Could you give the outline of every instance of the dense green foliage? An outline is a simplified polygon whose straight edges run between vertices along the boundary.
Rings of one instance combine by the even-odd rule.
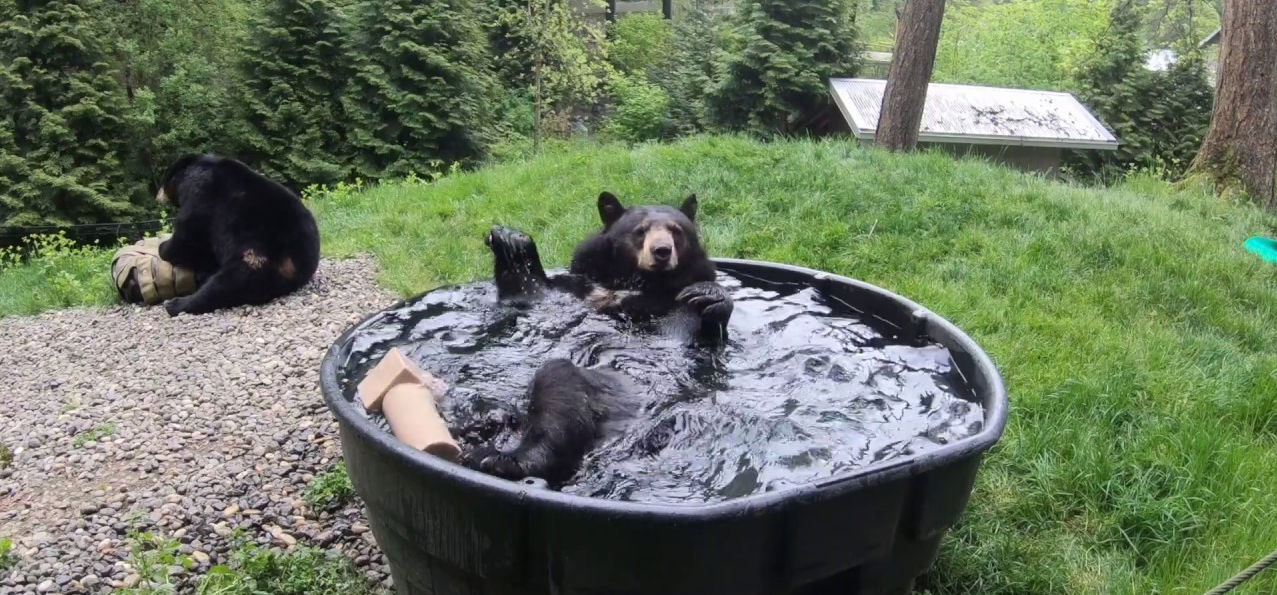
[[[582,19],[572,0],[453,0],[425,3],[402,0],[0,0],[0,108],[11,116],[0,120],[0,224],[57,224],[157,217],[162,211],[148,200],[165,168],[182,153],[205,152],[236,156],[293,187],[436,173],[456,163],[473,166],[487,156],[515,155],[548,140],[591,134],[634,141],[729,129],[768,135],[802,133],[811,116],[828,107],[826,78],[855,74],[860,24],[876,50],[889,49],[897,0],[841,0],[825,3],[766,0],[676,0],[673,23],[654,13],[630,14],[605,28],[599,20]],[[1140,11],[1138,50],[1117,37],[1128,29],[1108,26],[1112,0],[956,0],[949,3],[936,69],[936,80],[1069,90],[1085,97],[1127,139],[1129,149],[1104,163],[1075,163],[1077,169],[1111,172],[1153,167],[1172,175],[1195,147],[1202,105],[1201,62],[1189,48],[1219,21],[1209,0],[1134,0]],[[1168,73],[1114,77],[1118,48],[1123,69],[1134,74],[1136,53],[1164,47],[1177,49],[1184,58]]]
[[[1133,2],[1123,1],[1114,7],[1106,40],[1091,58],[1081,66],[1077,82],[1079,96],[1119,137],[1121,145],[1117,151],[1082,153],[1075,157],[1072,166],[1082,172],[1113,178],[1135,169],[1157,170],[1176,178],[1184,172],[1201,144],[1211,116],[1212,95],[1201,56],[1187,53],[1165,71],[1155,71],[1144,68],[1144,57],[1138,32],[1142,22]]]
[[[0,131],[0,225],[28,225],[47,222],[66,224],[136,216],[144,193],[130,186],[125,171],[129,164],[129,111],[125,92],[110,66],[112,39],[93,25],[101,4],[96,0],[26,0],[10,4],[0,24],[0,113],[5,121]]]
[[[118,296],[108,273],[115,246],[79,245],[62,235],[29,235],[20,246],[0,248],[0,315],[33,314],[49,309],[87,305],[105,305],[117,300]]]
[[[661,68],[670,57],[671,49],[671,25],[660,13],[652,13],[636,13],[619,18],[611,27],[609,31],[608,59],[621,71],[630,74],[650,74]]]
[[[607,124],[606,132],[617,138],[630,141],[642,141],[660,138],[666,126],[666,118],[669,108],[669,98],[663,89],[643,76],[618,73],[612,78],[611,89],[615,103],[613,113]]]
[[[944,83],[963,83],[1032,89],[1068,90],[1076,64],[1099,44],[1107,25],[1111,0],[1019,0],[1005,3],[953,2],[945,7],[944,24],[940,30],[940,44],[936,52],[936,65],[933,80]]]
[[[658,77],[669,98],[669,126],[674,135],[684,135],[707,131],[713,126],[708,106],[709,93],[717,77],[717,54],[724,22],[714,8],[716,4],[713,0],[683,0],[677,7],[674,17],[670,55],[664,71]]]
[[[1116,2],[1112,0],[1017,0],[1010,2],[992,2],[984,0],[959,0],[948,2],[933,77],[936,81],[1036,89],[1076,90],[1075,73],[1095,53],[1111,43],[1110,14]],[[1218,25],[1218,14],[1208,0],[1132,0],[1138,14],[1137,34],[1143,50],[1170,48],[1182,53],[1193,47]]]
[[[265,4],[265,13],[255,27],[252,46],[245,55],[243,96],[248,132],[244,139],[244,153],[264,173],[296,188],[317,184],[331,184],[349,178],[347,126],[341,95],[348,74],[346,49],[337,7],[332,0],[271,0]]]
[[[472,160],[482,156],[490,105],[495,92],[484,35],[478,23],[475,0],[441,0],[423,3],[413,0],[361,0],[355,3],[352,22],[353,74],[343,102],[350,121],[349,141],[355,154],[357,174],[370,178],[431,174],[452,163]]]
[[[858,53],[851,5],[845,0],[822,2],[791,2],[783,0],[743,0],[727,41],[723,71],[710,92],[709,102],[713,116],[719,125],[729,129],[750,131],[762,134],[789,134],[803,130],[802,117],[811,115],[814,109],[828,104],[828,79],[834,76],[845,77],[855,75]]]
[[[189,152],[235,154],[245,133],[245,122],[240,108],[242,77],[238,67],[246,46],[247,24],[256,4],[245,0],[108,0],[97,17],[119,43],[114,59],[117,76],[123,81],[130,104],[132,129],[129,137],[130,185],[149,196],[167,167],[176,158]]]
[[[520,76],[510,78],[507,73],[507,86],[522,97],[530,100],[533,119],[532,134],[538,143],[545,137],[567,137],[593,121],[595,111],[614,70],[607,60],[607,44],[603,25],[578,18],[574,3],[567,0],[521,0],[513,3],[498,15],[497,25],[509,35],[505,43],[511,46],[509,53],[514,62],[527,65],[526,71]],[[586,0],[576,5],[601,5],[599,0]],[[508,73],[508,67],[498,71]]]
[[[305,502],[314,510],[321,511],[347,504],[355,498],[356,494],[344,463],[339,463],[328,470],[318,475],[308,484],[304,496]]]

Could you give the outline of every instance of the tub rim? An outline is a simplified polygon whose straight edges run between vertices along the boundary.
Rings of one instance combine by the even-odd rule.
[[[325,404],[343,428],[351,430],[376,450],[432,480],[451,482],[457,489],[477,492],[512,505],[545,511],[614,518],[660,518],[702,521],[749,515],[802,503],[825,501],[855,491],[918,475],[985,452],[999,440],[1006,426],[1009,404],[1001,374],[991,358],[972,338],[950,321],[908,298],[878,286],[848,277],[801,266],[746,259],[712,258],[716,265],[722,265],[728,272],[741,269],[773,269],[819,281],[846,284],[896,302],[924,318],[928,328],[938,330],[969,355],[975,368],[982,370],[988,386],[981,396],[986,418],[980,431],[966,438],[914,456],[881,462],[814,482],[717,502],[680,504],[619,501],[562,493],[492,476],[408,447],[376,425],[351,402],[345,399],[336,375],[342,347],[348,343],[352,335],[378,316],[448,285],[442,285],[397,302],[365,316],[345,330],[326,350],[320,369],[320,387]]]

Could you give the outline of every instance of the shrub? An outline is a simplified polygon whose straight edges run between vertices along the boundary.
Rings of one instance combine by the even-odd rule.
[[[569,0],[502,0],[495,9],[494,22],[490,27],[491,46],[507,48],[501,62],[528,65],[521,75],[510,75],[511,65],[497,66],[509,85],[531,100],[532,134],[537,144],[545,136],[565,136],[591,116],[604,91],[612,69],[606,59],[607,53],[603,28],[580,19]],[[585,0],[597,4],[599,0]]]
[[[1191,53],[1184,55],[1165,72],[1149,71],[1144,66],[1144,52],[1139,39],[1140,18],[1138,10],[1129,0],[1125,0],[1113,8],[1110,28],[1098,50],[1080,67],[1077,84],[1079,97],[1119,136],[1121,144],[1117,151],[1080,153],[1070,158],[1069,167],[1075,172],[1104,179],[1112,179],[1132,170],[1141,169],[1153,171],[1167,177],[1177,177],[1184,172],[1199,148],[1209,123],[1212,106],[1212,96],[1201,57]]]
[[[727,56],[721,77],[710,92],[709,101],[714,118],[721,126],[764,134],[790,134],[803,130],[802,118],[817,108],[829,105],[827,85],[830,77],[855,75],[858,51],[850,4],[847,0],[824,2],[791,2],[784,0],[744,0],[726,44]]]
[[[658,86],[639,76],[627,75],[618,73],[613,79],[611,88],[616,102],[605,131],[610,135],[620,139],[635,142],[660,138],[664,129],[670,100],[668,95]]]
[[[677,135],[687,135],[712,129],[707,95],[716,82],[716,56],[721,39],[723,21],[712,0],[685,0],[676,7],[671,37],[671,56],[659,78],[662,87],[670,98],[668,119],[671,131]]]
[[[647,12],[631,14],[618,19],[609,29],[608,60],[622,72],[633,75],[643,75],[654,76],[671,57],[671,28],[669,22],[658,13]]]
[[[353,7],[351,51],[353,75],[342,103],[351,123],[350,143],[355,155],[355,174],[372,179],[430,174],[454,162],[467,162],[483,156],[495,88],[485,41],[474,0],[440,0],[429,2],[410,0],[359,0]]]
[[[238,0],[200,0],[195,11],[191,2],[175,2],[171,0],[130,0],[126,3],[111,1],[102,21],[111,26],[112,35],[120,42],[112,66],[124,85],[131,112],[131,155],[130,182],[140,189],[154,190],[159,178],[176,158],[189,152],[235,154],[246,133],[241,104],[243,83],[239,65],[246,48],[247,24],[257,5]]]
[[[14,274],[10,279],[12,291],[30,293],[30,298],[45,309],[108,302],[116,294],[108,274],[113,253],[97,244],[78,245],[61,232],[57,234],[39,234],[26,237],[19,247],[0,248],[0,272],[12,270]]]
[[[245,140],[248,157],[265,174],[296,188],[314,184],[331,184],[349,177],[349,161],[345,111],[341,103],[341,94],[348,76],[345,60],[345,42],[339,27],[339,12],[331,0],[271,0],[265,3],[264,14],[257,24],[250,49],[244,55],[245,82],[243,100],[247,114],[248,133]]]
[[[16,564],[16,556],[12,553],[13,547],[12,538],[4,537],[0,539],[0,571],[7,570]]]
[[[128,106],[124,88],[108,64],[115,41],[96,27],[101,6],[97,0],[73,2],[51,1],[11,3],[0,14],[0,112],[5,116],[0,119],[0,225],[23,226],[27,225],[87,223],[135,217],[142,213],[145,194],[129,184],[125,174],[130,150]]]
[[[1080,61],[1097,47],[1107,27],[1112,0],[1022,0],[1008,3],[951,3],[947,6],[933,74],[933,81],[1038,89],[1070,89],[1071,76]]]
[[[354,498],[355,494],[344,463],[339,463],[327,471],[315,477],[307,487],[304,497],[305,501],[314,509],[322,510],[346,504]]]
[[[198,592],[202,595],[254,595],[267,593],[277,595],[361,595],[373,592],[369,582],[349,560],[312,547],[301,547],[285,552],[245,542],[239,545],[233,553],[229,564],[213,567],[200,584]]]
[[[129,564],[140,578],[138,584],[134,587],[122,589],[117,592],[127,595],[156,595],[177,593],[172,571],[176,565],[189,569],[195,567],[195,561],[189,556],[181,554],[179,550],[180,544],[176,539],[166,539],[148,532],[130,532],[129,537]]]

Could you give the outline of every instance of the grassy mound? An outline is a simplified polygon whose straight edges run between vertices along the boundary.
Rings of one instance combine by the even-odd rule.
[[[549,265],[564,265],[575,242],[598,225],[593,200],[602,189],[612,190],[626,201],[675,203],[690,191],[701,197],[701,221],[711,254],[790,262],[860,278],[909,295],[960,325],[989,350],[1003,371],[1014,402],[1007,436],[989,457],[964,521],[947,542],[937,568],[925,586],[937,593],[1200,593],[1277,546],[1277,270],[1239,248],[1246,236],[1274,230],[1277,220],[1248,207],[1229,206],[1203,192],[1179,192],[1149,179],[1102,191],[1070,187],[980,163],[931,154],[899,156],[858,148],[850,142],[758,142],[717,136],[658,146],[576,149],[445,178],[435,184],[405,183],[327,193],[312,200],[331,256],[370,250],[380,256],[385,284],[404,295],[492,274],[483,235],[492,223],[510,224],[534,234]],[[1250,588],[1277,589],[1277,572]]]

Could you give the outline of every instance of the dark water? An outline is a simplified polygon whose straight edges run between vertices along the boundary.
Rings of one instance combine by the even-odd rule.
[[[712,502],[812,482],[891,458],[915,454],[972,435],[981,429],[983,412],[956,371],[945,347],[904,345],[858,318],[853,310],[805,285],[766,283],[719,274],[735,298],[729,344],[720,350],[684,346],[684,341],[651,327],[634,325],[589,311],[583,303],[558,293],[526,310],[497,305],[495,288],[489,282],[442,288],[370,321],[353,336],[351,355],[340,373],[350,399],[355,383],[391,347],[396,346],[452,386],[440,407],[462,448],[491,443],[510,449],[518,440],[527,386],[538,367],[549,358],[566,357],[581,366],[611,368],[632,377],[647,399],[639,420],[592,451],[564,492],[607,499],[675,503]]]

